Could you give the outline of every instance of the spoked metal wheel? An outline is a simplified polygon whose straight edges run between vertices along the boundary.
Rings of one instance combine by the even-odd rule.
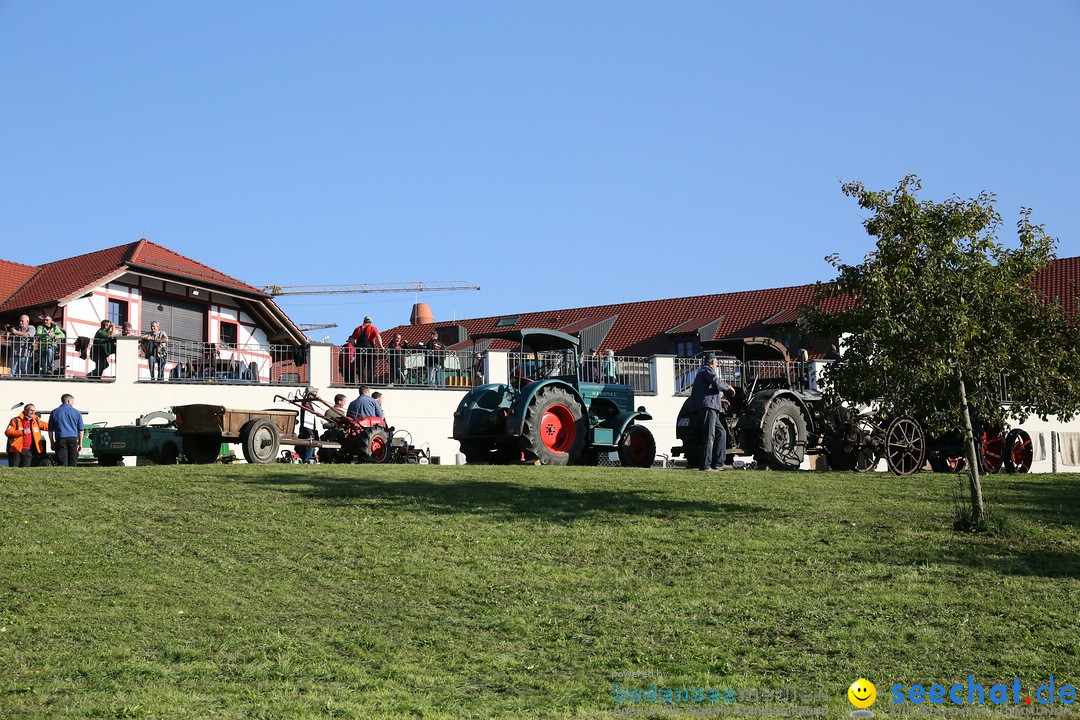
[[[1008,473],[1028,473],[1033,461],[1033,449],[1031,437],[1027,432],[1019,428],[1014,428],[1008,433],[1004,442],[1004,465]]]
[[[980,435],[980,453],[984,471],[990,473],[997,473],[1002,467],[1003,462],[1004,440],[1000,426],[996,424],[991,424],[984,427]]]
[[[909,475],[920,470],[926,462],[926,444],[924,432],[919,422],[910,416],[901,416],[892,419],[887,425],[885,431],[885,457],[890,471],[899,476]]]

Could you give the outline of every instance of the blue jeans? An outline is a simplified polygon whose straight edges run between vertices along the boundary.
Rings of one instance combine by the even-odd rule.
[[[705,470],[710,467],[719,468],[726,464],[726,446],[727,434],[722,415],[716,409],[706,408],[698,411],[702,441],[702,451],[699,466],[699,470]]]
[[[39,359],[39,373],[43,375],[48,375],[52,371],[57,348],[46,346],[40,350]]]
[[[430,386],[439,387],[443,386],[444,378],[444,370],[442,365],[430,367],[429,372],[428,383]]]

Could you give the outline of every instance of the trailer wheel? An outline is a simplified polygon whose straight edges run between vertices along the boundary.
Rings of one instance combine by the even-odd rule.
[[[580,455],[585,443],[585,422],[579,400],[569,392],[559,387],[546,387],[539,391],[526,411],[523,428],[526,455],[540,460],[542,465],[572,465]]]
[[[163,465],[174,465],[177,463],[179,456],[179,452],[176,444],[170,442],[163,447],[159,455],[158,464]]]
[[[921,426],[917,420],[908,416],[901,416],[889,421],[885,431],[886,460],[890,471],[899,476],[906,476],[921,470],[926,461],[926,440]]]
[[[386,463],[390,458],[389,434],[384,427],[370,427],[359,437],[358,456],[361,462],[370,463]]]
[[[797,470],[802,463],[807,442],[806,421],[797,405],[789,399],[780,399],[771,405],[765,414],[755,457],[758,462],[776,470]]]
[[[656,455],[656,442],[650,430],[644,426],[635,424],[629,427],[620,441],[618,449],[619,458],[622,465],[628,467],[651,468]]]
[[[220,452],[221,440],[220,436],[196,435],[191,435],[184,438],[184,456],[191,464],[212,464],[218,459]]]
[[[240,434],[244,458],[248,463],[259,464],[265,464],[275,462],[279,452],[280,436],[277,426],[274,422],[266,418],[257,418],[246,423],[241,429]]]
[[[1004,465],[1008,473],[1028,473],[1033,461],[1033,450],[1031,436],[1021,428],[1014,428],[1007,434],[1004,444],[1005,451],[1004,456]]]

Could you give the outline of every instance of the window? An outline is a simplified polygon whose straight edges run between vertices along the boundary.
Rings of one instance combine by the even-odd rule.
[[[108,299],[108,319],[118,328],[128,321],[128,302],[120,300]]]
[[[693,357],[696,353],[696,344],[693,340],[677,341],[676,348],[676,353],[678,357],[687,358]]]
[[[501,318],[496,324],[496,327],[510,327],[516,324],[519,320],[519,316],[515,315],[516,316],[509,316]]]
[[[238,342],[238,327],[236,323],[226,322],[220,322],[219,340],[220,344],[223,349],[230,349],[235,348]]]

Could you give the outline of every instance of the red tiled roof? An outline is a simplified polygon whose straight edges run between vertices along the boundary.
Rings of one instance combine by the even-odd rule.
[[[0,298],[5,298],[10,296],[26,283],[39,269],[35,267],[5,260],[0,260]]]
[[[709,339],[759,336],[774,337],[778,326],[793,324],[802,313],[802,308],[812,302],[819,284],[797,286],[556,310],[520,314],[514,328],[534,327],[559,329],[588,327],[585,321],[619,315],[603,345],[624,356],[646,356],[672,353],[674,348],[671,331],[690,332],[709,324],[701,318],[722,318],[714,337]],[[1078,310],[1077,296],[1080,292],[1080,257],[1055,260],[1046,270],[1035,275],[1034,286],[1051,298],[1056,298],[1070,313]],[[497,321],[512,314],[502,315],[417,326],[399,326],[387,332],[400,332],[411,345],[426,341],[432,328],[454,324],[465,326],[470,334],[496,330]],[[828,348],[828,342],[814,341],[807,345],[812,357],[820,357]],[[833,300],[829,305],[838,305],[841,301]]]
[[[266,293],[209,267],[145,239],[45,264],[36,269],[31,279],[4,293],[4,270],[0,268],[0,298],[5,298],[0,305],[0,312],[7,312],[73,299],[129,269],[143,270],[162,275],[171,275],[180,279],[264,298],[269,297]]]

